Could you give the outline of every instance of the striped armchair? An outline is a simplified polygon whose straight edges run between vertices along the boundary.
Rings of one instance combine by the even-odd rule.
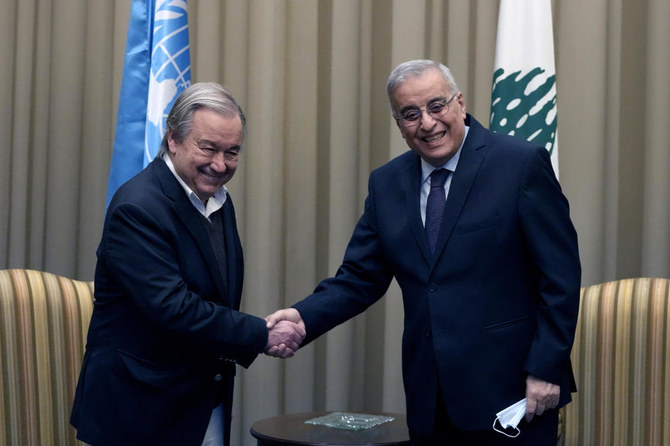
[[[637,278],[616,281],[582,288],[579,320],[572,355],[578,388],[574,401],[561,411],[564,432],[560,441],[567,446],[639,446],[655,446],[670,445],[670,282],[666,279]]]
[[[93,304],[93,283],[77,281],[47,273],[29,270],[12,269],[0,271],[0,446],[57,446],[82,444],[75,439],[75,431],[69,424],[69,416],[79,371],[81,366],[87,331]]]

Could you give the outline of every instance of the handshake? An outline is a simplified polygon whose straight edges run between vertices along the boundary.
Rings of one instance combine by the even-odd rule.
[[[286,309],[279,310],[266,317],[268,333],[268,340],[265,351],[266,355],[283,358],[289,358],[293,356],[300,346],[306,335],[305,325],[299,312],[291,307]]]

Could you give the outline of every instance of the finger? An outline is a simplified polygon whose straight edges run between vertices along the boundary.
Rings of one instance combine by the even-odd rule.
[[[297,323],[293,323],[293,327],[295,338],[300,344],[304,339],[306,336],[306,332],[304,328],[301,324]]]
[[[277,357],[278,355],[278,351],[276,347],[274,346],[266,348],[266,349],[264,353],[269,356]]]
[[[299,349],[299,345],[297,342],[291,341],[287,341],[286,346],[286,348],[289,350],[293,350],[294,352]]]
[[[289,327],[291,332],[296,338],[300,338],[304,337],[306,333],[303,327],[299,324],[295,322],[288,320],[284,320],[279,323],[285,324]]]
[[[284,353],[285,349],[285,345],[281,344],[280,344],[270,348],[271,351],[273,356],[277,356],[278,357],[282,355]]]
[[[283,328],[286,328],[286,337],[292,342],[296,344],[295,349],[298,347],[303,340],[305,336],[305,332],[303,331],[299,325],[292,322],[286,321],[280,321],[277,326],[282,323]],[[294,346],[292,345],[289,347],[293,348]]]
[[[276,313],[272,313],[274,314],[269,315],[265,318],[266,322],[266,325],[267,329],[270,329],[274,327],[274,326],[277,322],[278,318],[276,317]]]
[[[273,326],[282,321],[290,320],[290,314],[287,309],[282,309],[276,311],[265,318],[268,324],[271,324]]]
[[[304,332],[300,333],[302,332],[299,330],[294,331],[292,338],[298,345],[303,341],[305,337]],[[300,327],[296,325],[296,329]]]
[[[285,353],[286,349],[286,345],[282,343],[274,347],[275,349],[275,356],[280,357],[282,357]]]
[[[537,402],[533,399],[527,398],[526,411],[525,418],[526,422],[530,422],[532,419],[535,413],[537,406]]]
[[[295,326],[296,331],[300,338],[300,343],[306,336],[306,332],[305,330],[301,325],[297,324]]]

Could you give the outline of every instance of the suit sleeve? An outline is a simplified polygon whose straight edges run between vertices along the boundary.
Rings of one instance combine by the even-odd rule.
[[[267,330],[264,320],[209,301],[188,288],[177,256],[189,254],[176,252],[174,239],[176,235],[166,229],[166,224],[161,222],[140,206],[126,203],[113,208],[98,254],[104,257],[108,276],[113,278],[143,316],[155,329],[176,340],[234,360],[246,368],[265,347],[267,342]],[[207,275],[206,271],[188,273],[196,274]]]
[[[544,148],[538,147],[525,169],[519,199],[520,220],[534,267],[538,276],[538,296],[537,329],[526,362],[525,369],[528,373],[547,381],[560,384],[565,382],[570,369],[570,355],[576,327],[579,305],[581,273],[576,232],[570,219],[568,203],[553,172],[548,152]]]
[[[364,212],[357,224],[346,249],[343,261],[335,276],[324,280],[318,285],[313,294],[293,306],[300,312],[306,325],[307,336],[303,344],[304,345],[334,327],[359,314],[382,297],[387,290],[392,279],[392,272],[384,258],[377,230],[376,216],[372,183],[374,175],[370,176],[369,195],[366,199]]]

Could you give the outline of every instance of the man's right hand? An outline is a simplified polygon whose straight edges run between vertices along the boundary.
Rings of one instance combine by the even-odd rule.
[[[266,317],[267,327],[269,332],[268,337],[268,342],[265,353],[270,356],[285,358],[292,357],[299,347],[306,334],[305,325],[298,311],[292,308],[275,311],[276,312]]]

